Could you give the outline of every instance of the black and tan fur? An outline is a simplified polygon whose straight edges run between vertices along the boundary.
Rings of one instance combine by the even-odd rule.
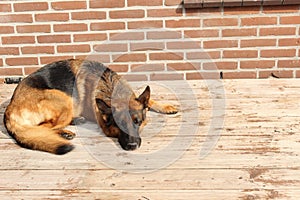
[[[161,113],[172,114],[177,112],[176,108],[171,105],[164,105],[150,99],[150,88],[147,86],[145,90],[140,96],[136,97],[134,93],[126,81],[114,72],[100,63],[92,61],[71,59],[52,63],[45,66],[27,77],[17,86],[10,103],[7,108],[4,115],[4,124],[9,133],[21,147],[48,152],[56,154],[64,154],[72,150],[74,147],[69,140],[75,137],[74,133],[64,129],[67,126],[75,119],[82,117],[88,120],[97,122],[107,136],[117,138],[122,148],[126,150],[133,150],[139,147],[141,143],[141,139],[139,135],[141,128],[145,122],[146,112],[148,108]]]

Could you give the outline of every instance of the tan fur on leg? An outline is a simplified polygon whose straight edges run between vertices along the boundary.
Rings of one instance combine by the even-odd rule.
[[[155,101],[151,99],[150,99],[149,103],[148,107],[149,105],[150,110],[160,113],[167,114],[175,114],[179,111],[178,110],[175,106],[168,104],[162,104]]]

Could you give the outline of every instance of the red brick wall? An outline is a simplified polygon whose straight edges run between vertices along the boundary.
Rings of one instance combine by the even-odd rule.
[[[300,19],[299,5],[254,7],[216,8],[199,9],[195,8],[185,8],[180,0],[91,0],[65,1],[57,0],[19,1],[0,1],[0,81],[9,76],[22,76],[30,74],[39,67],[52,61],[69,58],[80,58],[97,60],[104,63],[119,72],[129,74],[128,78],[134,80],[147,80],[219,78],[221,71],[223,78],[267,78],[272,74],[277,77],[288,78],[300,77],[299,45]]]

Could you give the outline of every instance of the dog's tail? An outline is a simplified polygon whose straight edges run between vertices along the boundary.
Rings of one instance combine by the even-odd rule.
[[[9,133],[15,140],[22,147],[34,150],[38,150],[60,155],[64,154],[72,150],[74,147],[68,140],[63,138],[60,134],[61,130],[54,130],[47,127],[39,126],[22,126],[15,124],[14,125],[10,124],[9,125],[4,122],[7,129]]]

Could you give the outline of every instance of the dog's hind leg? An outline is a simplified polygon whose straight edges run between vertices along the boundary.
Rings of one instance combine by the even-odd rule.
[[[44,110],[48,110],[50,112],[52,117],[50,127],[48,127],[52,129],[57,131],[55,132],[62,137],[68,140],[69,140],[73,139],[76,135],[76,134],[68,130],[63,129],[72,122],[73,116],[72,102],[71,98],[64,95],[59,91],[51,91],[50,96],[51,94],[51,98],[49,100],[45,100],[45,101],[41,107],[48,108]],[[57,94],[53,93],[56,92]]]
[[[70,131],[64,129],[71,121],[73,117],[72,103],[72,99],[63,92],[55,90],[47,90],[41,91],[33,90],[30,95],[35,96],[35,98],[31,98],[31,101],[25,100],[30,98],[29,94],[18,94],[20,98],[14,98],[5,112],[4,122],[8,131],[20,146],[31,149],[49,152],[56,154],[64,154],[72,150],[74,147],[68,140],[73,138],[76,135]]]
[[[150,100],[148,105],[149,107],[149,109],[155,112],[166,114],[175,114],[179,111],[178,110],[175,106],[168,104],[163,104],[158,102],[151,99]]]

